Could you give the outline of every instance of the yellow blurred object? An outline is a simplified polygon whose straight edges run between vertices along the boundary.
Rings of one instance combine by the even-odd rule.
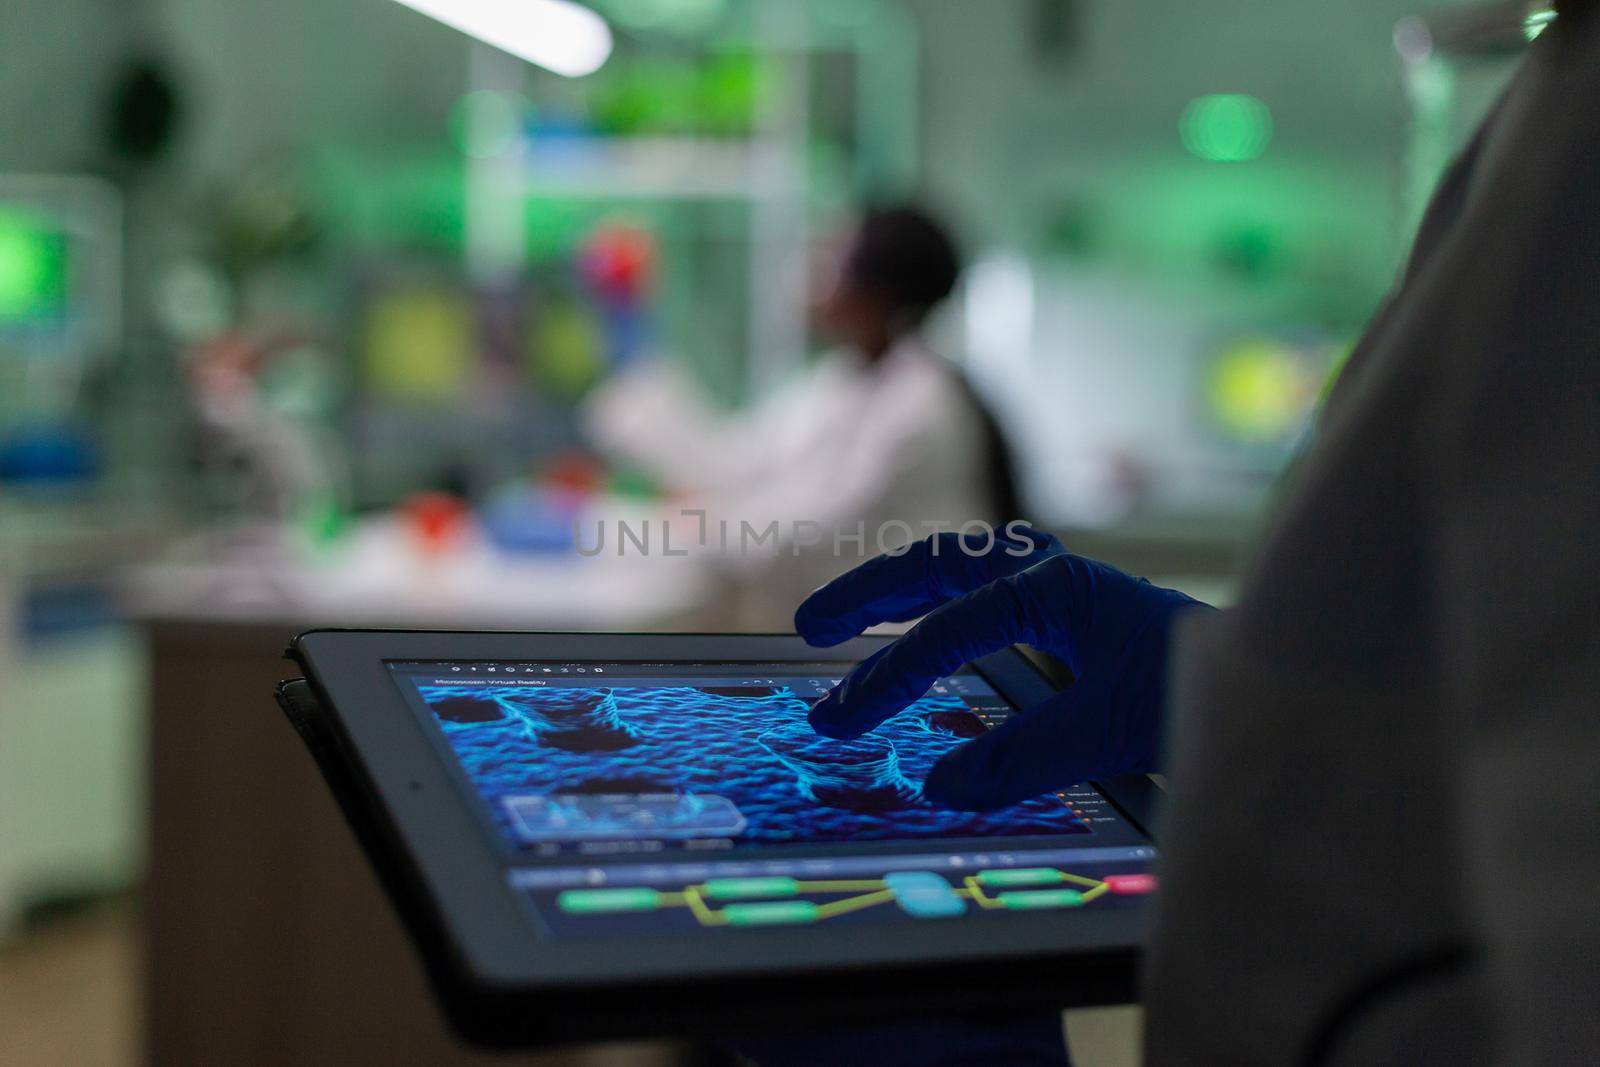
[[[1210,369],[1206,390],[1212,415],[1227,435],[1248,443],[1278,443],[1295,431],[1310,411],[1320,383],[1301,351],[1269,339],[1252,339],[1239,342],[1222,352]]]
[[[372,389],[398,399],[437,400],[460,394],[477,359],[474,319],[468,300],[458,294],[435,288],[411,287],[397,289],[375,299],[368,310],[364,334],[363,355],[365,377]]]
[[[560,396],[576,397],[599,379],[604,369],[603,338],[600,325],[586,308],[573,301],[553,302],[543,313],[529,338],[528,358],[535,376],[548,389]]]

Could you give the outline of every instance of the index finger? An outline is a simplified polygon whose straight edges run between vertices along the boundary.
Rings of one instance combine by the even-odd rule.
[[[809,644],[820,646],[833,646],[879,623],[911,620],[958,596],[1021,571],[1047,557],[1065,551],[1055,536],[1023,526],[1021,534],[1009,530],[982,536],[943,533],[915,542],[904,553],[879,555],[817,589],[796,609],[795,628]]]
[[[1043,640],[1036,624],[1038,615],[1031,597],[1017,587],[1015,577],[990,583],[934,610],[913,628],[854,668],[842,682],[813,705],[808,719],[818,734],[848,740],[872,729],[924,695],[934,682],[973,660],[1019,642],[1039,645]]]

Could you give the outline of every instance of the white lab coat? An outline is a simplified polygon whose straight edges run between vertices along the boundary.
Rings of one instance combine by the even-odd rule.
[[[758,587],[767,625],[787,625],[794,608],[807,592],[864,559],[932,532],[972,521],[993,521],[986,438],[981,420],[948,367],[914,339],[904,339],[873,366],[848,352],[832,352],[748,410],[732,414],[711,409],[679,370],[663,362],[636,368],[604,384],[591,398],[584,415],[591,438],[601,450],[653,473],[679,499],[667,518],[682,508],[705,509],[708,546],[735,572]],[[699,538],[698,518],[673,518],[673,546]],[[775,522],[779,535],[758,545],[741,528],[763,533]]]

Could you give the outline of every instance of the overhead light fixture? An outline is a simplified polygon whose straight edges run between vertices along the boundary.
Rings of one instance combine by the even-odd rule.
[[[397,0],[399,3],[510,54],[567,77],[580,77],[594,72],[602,66],[612,51],[612,34],[604,19],[591,9],[570,0]]]

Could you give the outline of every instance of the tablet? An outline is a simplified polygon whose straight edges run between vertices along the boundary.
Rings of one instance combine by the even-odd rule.
[[[936,683],[924,697],[872,732],[850,742],[821,738],[806,723],[808,705],[887,639],[863,638],[821,651],[792,636],[322,631],[298,636],[289,653],[303,668],[347,778],[345,806],[418,939],[452,1015],[478,1038],[522,1041],[813,1024],[822,1019],[1128,1000],[1154,878],[1148,780],[1089,783],[989,813],[950,812],[921,798],[920,783],[938,757],[1047,697],[1053,687],[1014,649],[987,657]]]

